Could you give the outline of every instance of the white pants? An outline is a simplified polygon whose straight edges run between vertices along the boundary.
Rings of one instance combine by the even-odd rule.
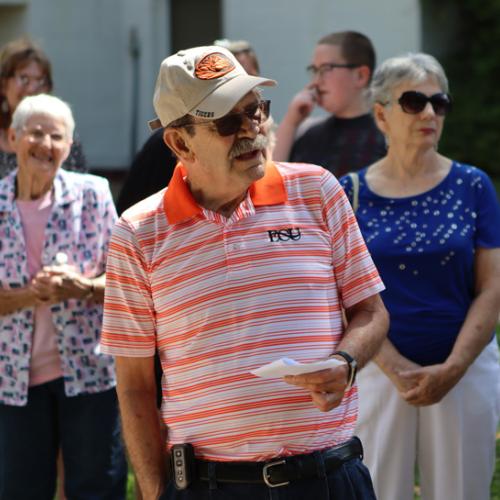
[[[359,394],[359,414],[357,434],[361,439],[365,450],[364,461],[372,475],[378,500],[413,500],[415,464],[418,466],[422,500],[490,500],[490,486],[495,464],[495,438],[500,412],[500,370],[496,338],[483,351],[456,386],[439,403],[425,407],[414,407],[405,402],[389,379],[372,361],[360,372],[358,380]]]

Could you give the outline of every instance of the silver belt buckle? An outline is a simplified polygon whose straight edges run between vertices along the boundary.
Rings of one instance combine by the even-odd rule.
[[[288,481],[280,483],[272,483],[269,481],[270,477],[269,473],[269,469],[275,466],[282,465],[286,463],[286,461],[284,460],[281,460],[273,462],[264,465],[262,472],[263,476],[263,479],[265,483],[268,487],[273,488],[287,485],[291,482]]]

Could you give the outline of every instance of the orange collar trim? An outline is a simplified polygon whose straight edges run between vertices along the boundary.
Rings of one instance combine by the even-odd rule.
[[[252,201],[255,206],[276,205],[285,203],[288,199],[286,190],[283,179],[276,165],[270,160],[266,165],[265,175],[251,185],[249,190]]]
[[[185,167],[179,162],[175,169],[171,180],[165,193],[163,202],[166,215],[169,223],[174,224],[178,223],[186,219],[194,217],[202,212],[202,208],[196,203],[187,184],[184,179],[186,175]],[[254,206],[275,205],[285,203],[288,198],[283,179],[275,164],[269,161],[266,165],[266,169],[264,177],[253,183],[250,187],[249,192]]]

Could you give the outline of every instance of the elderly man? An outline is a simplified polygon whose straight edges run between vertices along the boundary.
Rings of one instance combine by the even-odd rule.
[[[358,230],[348,202],[335,178],[327,170],[311,165],[276,164],[265,160],[266,137],[261,128],[269,113],[269,101],[263,101],[257,86],[274,84],[273,80],[248,75],[228,49],[212,46],[184,50],[162,61],[153,102],[161,125],[165,127],[164,140],[180,161],[166,190],[162,190],[126,211],[115,228],[108,261],[102,351],[116,356],[119,398],[126,443],[145,499],[263,498],[374,498],[370,477],[361,461],[362,447],[353,434],[357,411],[356,366],[362,367],[381,345],[389,323],[378,292],[384,288]],[[263,379],[250,372],[283,356],[305,364],[335,358],[336,366],[299,375]],[[164,444],[155,404],[154,351],[158,348],[164,373],[162,419],[168,430]],[[348,326],[341,320],[344,308]],[[172,457],[167,467],[167,450]]]

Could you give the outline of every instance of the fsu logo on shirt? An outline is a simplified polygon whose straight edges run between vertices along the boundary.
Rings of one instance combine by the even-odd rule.
[[[211,53],[203,57],[196,65],[194,74],[198,78],[204,80],[209,80],[219,78],[225,75],[235,69],[234,63],[224,54],[218,52],[216,53]]]
[[[271,230],[267,230],[270,242],[285,241],[291,240],[296,241],[301,239],[301,233],[300,228],[284,228],[286,229]]]

